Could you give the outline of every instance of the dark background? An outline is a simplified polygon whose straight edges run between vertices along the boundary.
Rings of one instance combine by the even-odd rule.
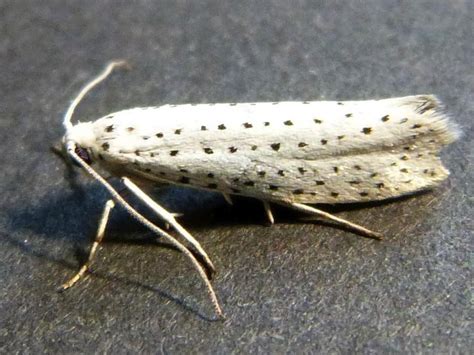
[[[175,1],[2,1],[0,7],[0,153],[0,351],[47,352],[250,352],[318,351],[327,352],[467,352],[473,348],[471,295],[472,275],[473,156],[474,8],[472,1]],[[380,242],[362,238],[323,222],[305,220],[301,215],[277,208],[277,225],[267,227],[260,203],[240,198],[232,208],[220,196],[202,192],[166,189],[155,197],[171,210],[184,212],[183,224],[200,241],[220,271],[213,282],[228,319],[223,322],[209,321],[213,311],[201,282],[185,257],[165,245],[155,242],[153,236],[120,211],[115,211],[92,275],[64,294],[55,293],[56,288],[77,270],[89,247],[106,195],[101,187],[78,173],[76,186],[68,176],[65,164],[48,149],[63,136],[62,115],[82,85],[101,70],[108,60],[125,57],[133,66],[133,71],[116,73],[88,97],[78,111],[76,119],[91,120],[120,109],[174,103],[365,99],[434,93],[444,102],[449,113],[462,127],[465,136],[443,152],[443,158],[452,175],[440,188],[425,194],[388,203],[326,208],[340,216],[385,233],[386,239]]]

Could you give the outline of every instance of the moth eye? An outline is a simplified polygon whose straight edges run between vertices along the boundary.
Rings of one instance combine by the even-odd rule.
[[[75,153],[85,162],[89,165],[92,163],[92,160],[89,154],[86,149],[82,148],[83,147],[76,146],[75,149]]]

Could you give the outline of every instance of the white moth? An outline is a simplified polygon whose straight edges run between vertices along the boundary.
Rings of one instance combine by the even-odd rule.
[[[64,118],[65,133],[64,141],[68,154],[90,174],[108,189],[112,197],[106,204],[94,244],[87,262],[73,278],[62,286],[69,288],[85,274],[103,236],[109,213],[116,202],[147,227],[173,244],[190,259],[207,286],[217,315],[222,316],[222,312],[206,271],[213,272],[214,266],[197,241],[175,220],[174,215],[163,209],[135,184],[152,183],[181,185],[221,192],[229,200],[232,194],[253,197],[263,201],[268,218],[274,222],[268,202],[278,203],[307,213],[320,215],[343,224],[358,232],[378,238],[379,234],[312,207],[307,204],[357,202],[387,199],[434,187],[449,176],[438,155],[443,146],[454,141],[459,135],[457,127],[441,112],[439,101],[432,95],[422,95],[380,100],[331,102],[292,102],[178,105],[129,109],[108,115],[95,121],[72,125],[71,118],[75,108],[85,94],[110,74],[114,67],[123,66],[125,62],[113,62],[108,65],[104,72],[86,86],[70,106]],[[97,163],[102,169],[122,178],[124,185],[177,231],[192,247],[186,246],[148,220],[131,207],[107,181],[92,168],[92,162]],[[200,255],[201,262],[190,252],[191,248]]]

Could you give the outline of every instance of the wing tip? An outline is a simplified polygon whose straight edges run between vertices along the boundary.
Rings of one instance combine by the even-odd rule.
[[[449,144],[459,139],[462,135],[462,131],[459,125],[453,121],[447,113],[443,104],[437,97],[436,95],[428,94],[426,95],[422,95],[410,96],[403,98],[406,105],[410,105],[417,114],[431,121],[436,134],[441,138],[444,144]]]

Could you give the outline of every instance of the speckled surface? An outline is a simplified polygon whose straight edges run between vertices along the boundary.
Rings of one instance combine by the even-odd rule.
[[[362,1],[358,2],[272,1],[33,1],[19,0],[0,3],[0,126],[1,162],[0,197],[0,349],[1,353],[128,352],[280,352],[289,351],[349,353],[355,350],[366,353],[394,352],[465,353],[474,347],[470,285],[472,280],[473,151],[473,1]],[[223,322],[210,321],[213,312],[201,283],[184,256],[154,240],[152,235],[119,211],[115,212],[103,247],[99,253],[91,276],[66,293],[56,294],[56,288],[77,270],[86,253],[106,196],[102,188],[79,173],[73,184],[62,161],[48,150],[62,136],[61,116],[78,89],[110,59],[124,58],[134,65],[132,71],[118,73],[88,97],[78,111],[77,119],[88,120],[124,108],[172,103],[190,103],[334,99],[364,99],[427,93],[437,94],[454,120],[462,126],[464,137],[442,153],[452,176],[436,191],[388,203],[325,208],[339,215],[382,232],[388,237],[382,242],[361,238],[323,222],[311,221],[284,209],[276,209],[277,224],[266,227],[261,205],[249,199],[238,199],[232,208],[219,196],[197,191],[169,189],[157,193],[156,199],[174,211],[184,212],[183,224],[199,239],[219,270],[213,283],[228,319]]]

